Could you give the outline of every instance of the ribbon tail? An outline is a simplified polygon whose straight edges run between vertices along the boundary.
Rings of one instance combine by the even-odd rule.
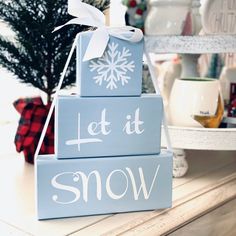
[[[104,27],[105,25],[105,15],[98,9],[93,6],[90,5],[82,2],[79,0],[69,0],[68,3],[68,13],[71,15],[77,17],[60,26],[56,27],[53,31],[54,32],[59,30],[64,27],[64,26],[73,24],[89,26],[96,27]]]
[[[99,27],[100,25],[96,22],[94,22],[94,20],[88,17],[83,17],[85,18],[75,18],[62,25],[55,28],[52,32],[58,31],[59,30],[65,26],[68,25],[74,25],[72,24],[82,25],[95,27]]]
[[[89,18],[94,20],[92,21],[96,24],[92,26],[96,26],[98,23],[98,21],[100,25],[105,25],[105,16],[100,10],[93,6],[89,4],[85,3],[80,0],[68,0],[68,13],[73,16],[80,18],[88,17]]]
[[[91,38],[84,56],[83,59],[83,61],[87,61],[91,59],[102,57],[103,54],[105,50],[109,40],[109,34],[106,28],[100,28],[96,30],[95,30]]]

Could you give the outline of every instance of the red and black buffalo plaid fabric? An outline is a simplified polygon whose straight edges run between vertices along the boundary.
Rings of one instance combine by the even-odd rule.
[[[15,136],[15,140],[16,150],[19,152],[23,151],[24,155],[26,161],[33,164],[34,162],[34,156],[41,133],[47,117],[48,112],[50,108],[50,104],[48,105],[44,105],[40,97],[33,98],[19,99],[13,103],[14,107],[21,115],[19,122],[18,128]],[[54,154],[54,120],[52,115],[52,117],[49,125],[42,145],[40,150],[40,154]]]

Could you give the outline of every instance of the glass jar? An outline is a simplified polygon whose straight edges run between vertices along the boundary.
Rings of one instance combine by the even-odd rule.
[[[149,3],[149,9],[147,17],[145,21],[145,34],[148,35],[181,35],[183,31],[188,13],[191,11],[192,1],[193,0],[150,0]]]

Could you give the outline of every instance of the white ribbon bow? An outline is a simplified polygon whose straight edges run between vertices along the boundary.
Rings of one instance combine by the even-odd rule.
[[[97,28],[93,33],[84,56],[83,61],[87,61],[91,59],[98,58],[102,56],[105,50],[109,40],[109,36],[111,35],[117,38],[131,42],[140,42],[143,38],[143,34],[141,30],[130,26],[118,27],[109,27],[105,25],[105,15],[98,9],[88,4],[81,2],[81,0],[68,0],[68,13],[76,18],[69,21],[65,24],[61,26],[55,28],[53,32],[58,30],[65,26],[65,25],[76,24],[84,25],[88,26],[97,27]]]

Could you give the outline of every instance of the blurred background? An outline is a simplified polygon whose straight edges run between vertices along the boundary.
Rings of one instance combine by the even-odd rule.
[[[9,153],[10,149],[14,153],[14,147],[13,143],[16,130],[20,116],[19,114],[13,106],[13,102],[22,97],[41,96],[45,102],[46,100],[46,94],[34,87],[18,81],[13,74],[12,74],[0,65],[0,146],[0,154]],[[205,76],[211,66],[214,66],[214,71],[218,70],[218,77],[224,65],[231,67],[235,65],[235,54],[224,54],[222,55],[214,55],[214,59],[211,55],[202,55],[199,59],[198,69],[201,76]],[[168,78],[169,81],[173,81],[173,77],[178,76],[179,70],[179,59],[177,55],[169,55],[153,54],[152,58],[157,68],[157,72],[164,79]],[[110,4],[110,8],[107,14],[110,26],[122,26],[126,24],[128,20],[126,1],[116,0],[111,0]],[[3,21],[0,21],[0,35],[8,38],[12,40],[14,39],[14,33],[6,25]],[[131,12],[129,16],[130,23],[133,23],[131,19],[133,16],[135,20],[134,23],[140,22],[141,16],[138,14],[143,14],[142,8],[133,13]],[[144,89],[148,92],[153,91],[151,83],[150,85],[147,80]],[[147,68],[144,68],[144,76],[148,77]],[[70,93],[71,92],[68,88],[66,92]],[[201,0],[202,4],[206,0]],[[162,82],[160,82],[160,87],[162,86]],[[136,2],[142,2],[141,0]]]

